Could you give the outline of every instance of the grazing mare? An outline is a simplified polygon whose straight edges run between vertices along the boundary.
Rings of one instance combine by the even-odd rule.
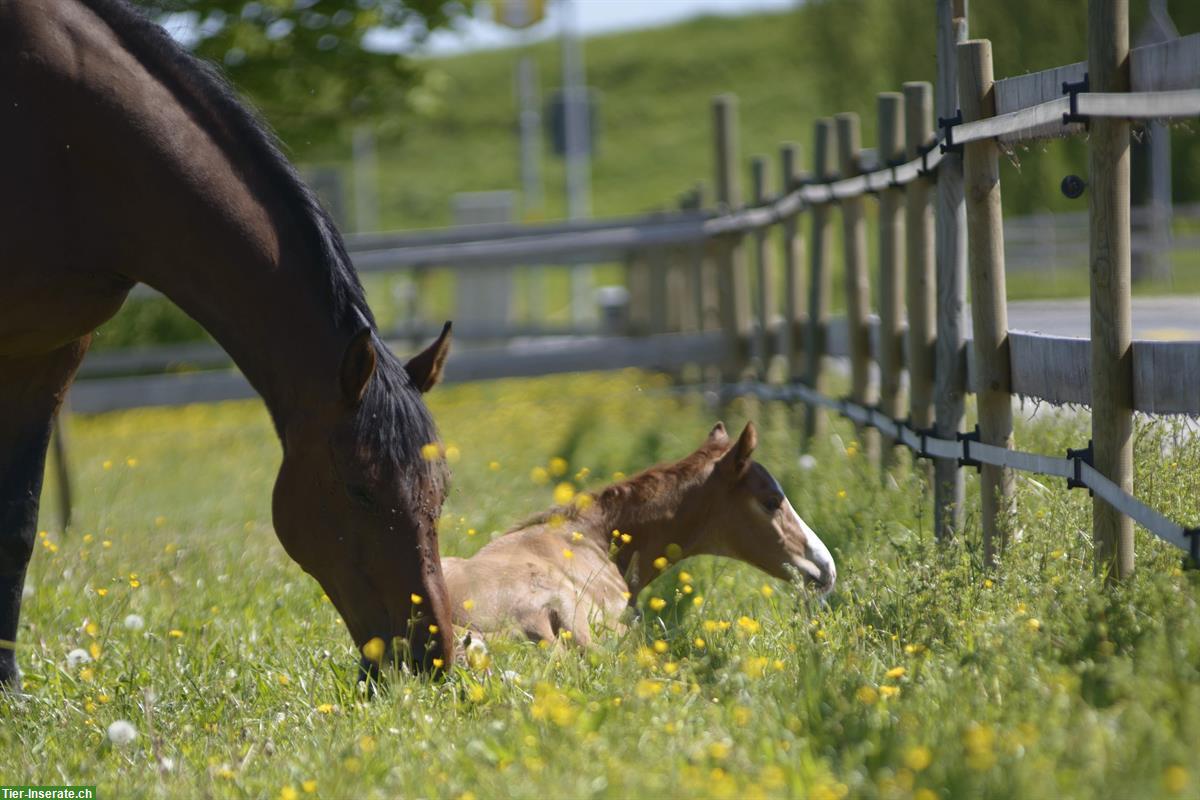
[[[123,0],[0,0],[0,370],[0,682],[17,682],[15,651],[22,587],[33,544],[45,453],[51,422],[97,327],[114,315],[135,283],[146,283],[170,298],[216,338],[265,400],[284,450],[273,498],[274,526],[285,549],[328,592],[357,644],[411,634],[409,653],[419,667],[452,657],[451,614],[439,563],[435,524],[444,499],[445,464],[421,459],[422,446],[436,440],[436,428],[421,395],[437,381],[446,352],[448,334],[405,366],[383,344],[342,240],[328,216],[285,159],[274,138],[210,66],[191,56]]]
[[[654,561],[677,546],[677,559],[706,553],[741,560],[782,579],[795,569],[822,594],[832,590],[837,570],[828,549],[795,511],[774,477],[751,457],[758,439],[752,422],[732,445],[722,423],[718,423],[698,450],[679,461],[655,467],[586,497],[589,501],[547,511],[493,541],[469,558],[442,558],[456,623],[478,632],[515,631],[537,640],[548,640],[567,630],[581,646],[589,645],[593,628],[619,628],[621,614],[655,573]]]

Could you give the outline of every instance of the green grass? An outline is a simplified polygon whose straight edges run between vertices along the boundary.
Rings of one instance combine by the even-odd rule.
[[[624,637],[604,637],[593,652],[493,641],[490,671],[457,670],[441,683],[393,674],[388,691],[370,701],[356,693],[353,645],[318,586],[287,558],[272,534],[267,503],[280,453],[263,408],[250,402],[75,418],[72,429],[79,500],[76,529],[65,535],[48,520],[33,563],[20,640],[27,698],[0,700],[0,770],[5,783],[97,783],[103,797],[287,797],[309,784],[320,797],[1000,797],[1195,796],[1194,742],[1200,734],[1200,651],[1196,575],[1179,571],[1179,553],[1138,533],[1138,575],[1125,586],[1106,593],[1092,576],[1088,497],[1044,478],[1018,480],[1020,537],[990,577],[978,566],[975,499],[965,542],[940,549],[931,542],[929,501],[905,457],[890,483],[851,452],[852,429],[840,422],[814,449],[817,469],[801,470],[791,412],[741,401],[725,412],[731,427],[753,417],[762,429],[759,455],[837,557],[841,581],[827,608],[747,567],[711,558],[692,559],[690,596],[673,567],[644,593],[671,600],[660,620],[651,614]],[[429,398],[445,439],[461,450],[441,527],[446,552],[470,553],[495,531],[551,502],[551,487],[533,483],[529,471],[561,455],[581,488],[686,452],[701,440],[716,415],[695,395],[673,396],[659,377],[632,372],[440,387]],[[1177,519],[1194,522],[1200,510],[1200,450],[1178,426],[1138,427],[1138,494]],[[1086,439],[1086,419],[1053,413],[1019,425],[1018,445],[1052,453]],[[105,728],[118,718],[133,722],[140,737],[125,748],[106,744]],[[95,644],[100,657],[85,668],[66,666],[67,652]],[[141,632],[122,625],[130,612],[145,618]]]

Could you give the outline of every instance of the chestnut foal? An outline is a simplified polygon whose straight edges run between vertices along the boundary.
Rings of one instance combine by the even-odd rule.
[[[833,588],[837,570],[828,549],[797,513],[770,472],[751,458],[757,442],[756,428],[750,422],[732,445],[722,423],[717,423],[701,446],[680,461],[655,467],[585,497],[592,501],[548,510],[491,542],[470,558],[443,557],[442,564],[456,624],[479,633],[510,631],[538,640],[551,640],[565,630],[583,647],[590,643],[593,629],[620,629],[620,616],[654,574],[652,563],[674,544],[680,549],[679,559],[702,554],[723,556],[743,561],[781,579],[795,569],[823,595]]]

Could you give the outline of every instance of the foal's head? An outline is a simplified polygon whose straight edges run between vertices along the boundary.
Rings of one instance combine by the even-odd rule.
[[[737,440],[731,444],[723,424],[717,423],[699,453],[709,453],[712,473],[695,489],[696,500],[705,510],[695,535],[697,539],[689,551],[727,556],[746,562],[776,577],[789,578],[791,569],[800,572],[807,582],[822,593],[830,592],[836,579],[836,567],[829,551],[820,539],[795,511],[779,484],[766,468],[751,458],[758,442],[754,423],[748,423]]]
[[[332,402],[312,401],[301,420],[290,422],[284,432],[284,455],[273,497],[275,527],[288,553],[319,582],[340,613],[359,648],[378,638],[385,648],[366,648],[375,662],[392,656],[392,641],[399,636],[410,644],[410,657],[417,667],[435,667],[434,658],[448,664],[453,649],[449,601],[441,574],[435,526],[444,498],[446,473],[436,442],[436,430],[421,395],[439,381],[449,346],[449,322],[435,343],[402,366],[368,327],[351,341],[342,360],[338,398]]]

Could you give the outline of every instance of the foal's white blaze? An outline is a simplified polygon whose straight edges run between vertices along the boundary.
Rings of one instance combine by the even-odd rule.
[[[804,560],[809,564],[794,564],[797,568],[821,582],[821,594],[826,594],[831,591],[836,580],[836,566],[831,554],[822,541],[806,522],[797,513],[776,479],[771,475],[774,486],[784,498],[782,509],[792,517],[793,521],[805,536],[807,547],[807,556]],[[820,575],[813,575],[807,567],[811,565]]]
[[[785,499],[785,509],[791,513],[796,523],[805,534],[808,546],[809,559],[818,569],[824,577],[824,585],[821,593],[826,593],[832,590],[837,576],[836,566],[828,549],[821,540],[800,516],[796,513],[789,500]]]

